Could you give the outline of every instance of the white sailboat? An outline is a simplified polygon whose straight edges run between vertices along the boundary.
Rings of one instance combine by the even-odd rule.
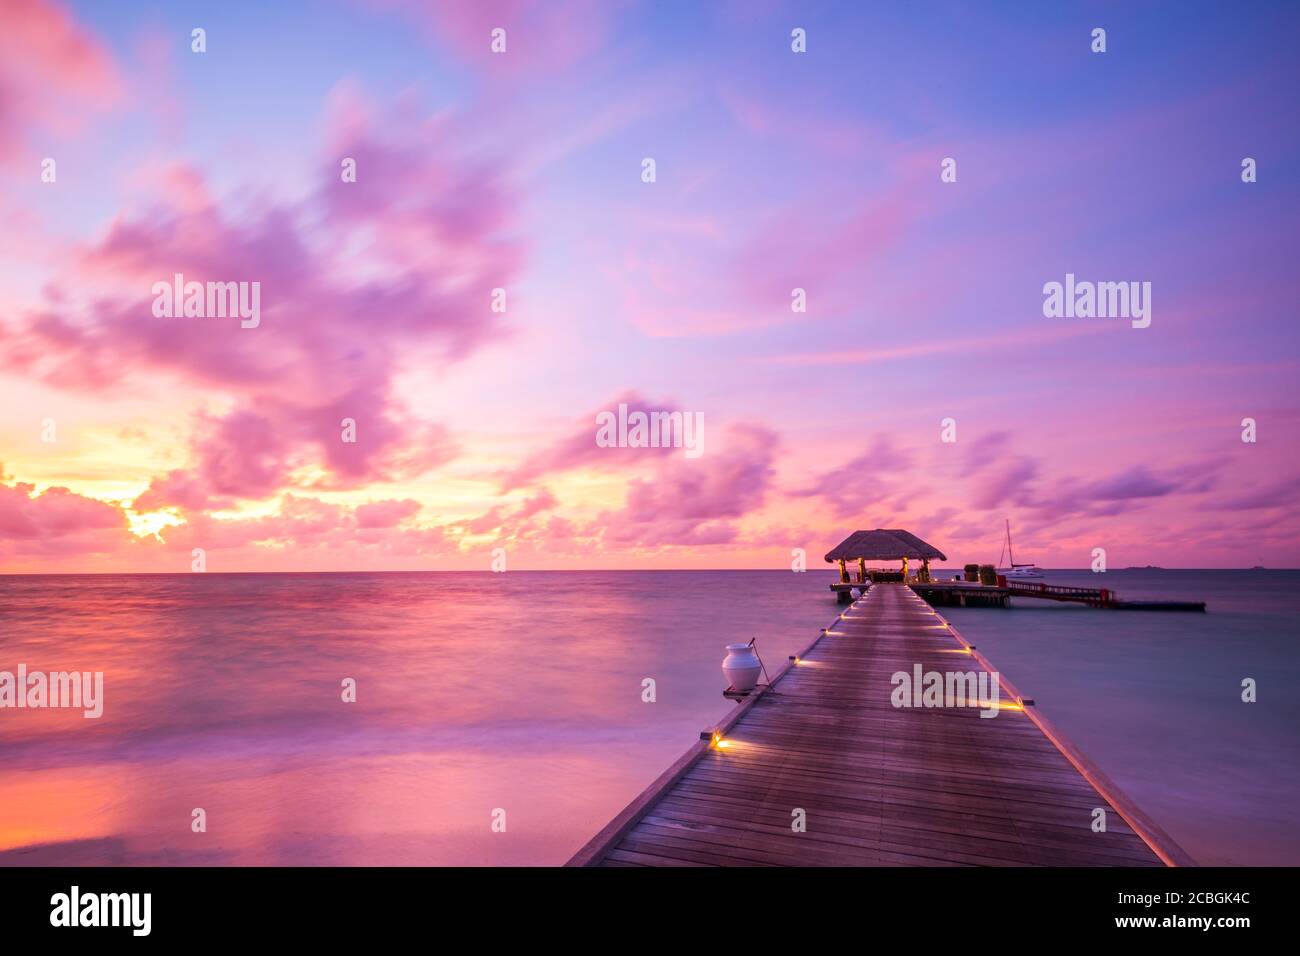
[[[1032,563],[1015,564],[1012,549],[1012,544],[1009,519],[1006,519],[1006,536],[1003,550],[1009,561],[1006,567],[998,566],[997,573],[1004,576],[1008,579],[1041,579],[1045,576],[1042,570]],[[1001,555],[998,563],[1001,565]]]

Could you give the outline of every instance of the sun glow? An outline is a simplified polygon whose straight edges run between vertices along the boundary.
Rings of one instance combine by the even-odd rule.
[[[163,528],[180,526],[184,524],[183,520],[177,515],[167,511],[155,511],[142,514],[127,510],[126,515],[131,533],[137,537],[147,537],[157,535]]]

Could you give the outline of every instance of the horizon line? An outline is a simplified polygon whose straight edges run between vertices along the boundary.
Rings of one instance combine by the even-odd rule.
[[[242,575],[341,574],[487,574],[502,575],[524,573],[699,573],[725,572],[742,573],[765,571],[776,573],[810,573],[814,571],[837,573],[835,566],[797,572],[787,569],[766,567],[666,568],[525,568],[496,572],[486,569],[413,569],[273,570],[193,571],[0,571],[0,577],[111,576],[187,576],[206,575],[219,576]],[[1085,572],[1105,574],[1129,571],[1203,571],[1207,572],[1238,571],[1300,571],[1300,568],[1251,566],[1217,567],[1130,566],[1101,572],[1092,572],[1089,567],[1067,568],[1039,568],[1045,572]],[[962,567],[944,568],[940,566],[931,566],[953,571],[961,571]]]

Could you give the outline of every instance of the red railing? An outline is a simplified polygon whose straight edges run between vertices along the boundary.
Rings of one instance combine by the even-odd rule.
[[[1096,589],[1071,586],[1015,581],[1008,581],[1007,586],[1012,595],[1081,602],[1103,606],[1113,603],[1116,595],[1108,589]]]

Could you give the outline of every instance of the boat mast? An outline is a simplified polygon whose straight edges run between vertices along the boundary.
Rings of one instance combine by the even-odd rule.
[[[1015,567],[1014,556],[1012,549],[1012,541],[1009,523],[1009,519],[1005,519],[1006,521],[1007,550],[1010,563],[1009,566],[1013,568]]]

